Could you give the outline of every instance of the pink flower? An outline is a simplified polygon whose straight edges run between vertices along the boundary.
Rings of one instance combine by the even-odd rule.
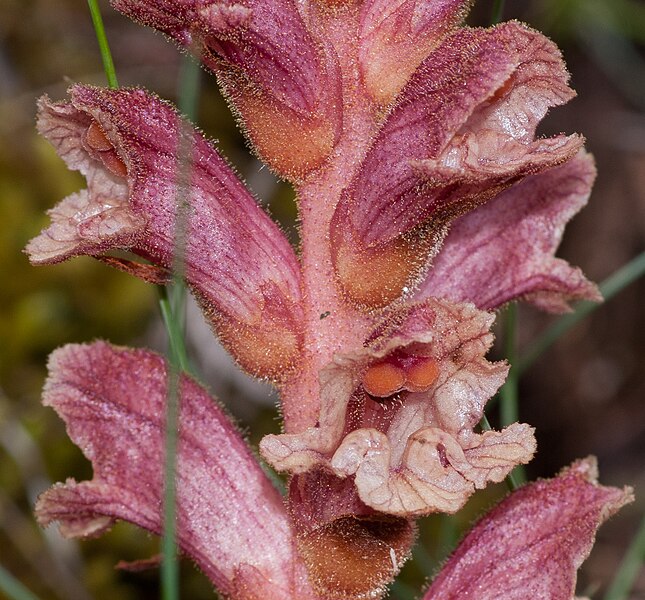
[[[26,247],[34,264],[57,262],[75,255],[90,254],[153,282],[163,282],[170,275],[174,246],[180,120],[174,108],[144,91],[135,89],[114,91],[75,85],[71,90],[72,103],[52,103],[46,98],[41,99],[38,126],[71,168],[80,171],[87,179],[89,188],[67,198],[50,212],[53,224]],[[194,131],[189,196],[190,207],[186,235],[186,280],[225,344],[245,368],[262,376],[275,375],[292,364],[301,351],[303,318],[298,260],[287,240],[216,151],[201,135]],[[152,266],[102,256],[112,248],[126,248],[151,262]]]
[[[182,135],[191,145],[187,183],[186,280],[219,337],[244,370],[274,381],[280,390],[285,433],[264,438],[260,452],[276,468],[291,473],[288,515],[232,426],[195,383],[185,380],[180,453],[180,543],[223,592],[239,598],[377,597],[402,565],[414,540],[414,518],[427,513],[458,511],[475,489],[503,479],[515,465],[530,461],[536,447],[531,426],[516,423],[501,431],[475,432],[487,401],[505,381],[508,365],[486,361],[495,309],[521,298],[549,311],[567,311],[570,300],[599,298],[597,289],[581,272],[554,256],[566,223],[586,202],[595,172],[580,135],[535,139],[535,129],[547,110],[573,97],[558,49],[539,33],[513,21],[488,30],[460,27],[467,1],[246,0],[241,2],[114,0],[115,7],[191,48],[217,76],[259,157],[296,187],[300,220],[300,257],[210,143],[182,122],[173,108],[142,90],[72,86],[69,102],[40,101],[39,128],[70,166],[87,176],[88,189],[68,197],[51,211],[52,224],[26,248],[33,263],[49,263],[86,253],[157,284],[169,278],[175,246],[176,189],[183,164],[179,152]],[[55,355],[45,397],[68,421],[71,436],[87,451],[98,472],[93,482],[53,488],[38,507],[42,521],[62,520],[67,533],[84,535],[102,530],[110,518],[124,518],[159,532],[161,421],[165,369],[159,357],[99,345],[68,348]],[[597,505],[615,508],[627,498],[627,492],[606,492]],[[594,478],[561,476],[575,497]],[[582,557],[604,512],[589,517]],[[110,256],[112,249],[127,249],[147,264]],[[538,483],[518,496],[527,502],[542,489]],[[93,436],[128,441],[98,447]],[[145,475],[148,487],[133,485]]]

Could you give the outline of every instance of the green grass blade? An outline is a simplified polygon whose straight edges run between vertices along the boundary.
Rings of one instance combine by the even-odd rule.
[[[425,544],[425,540],[421,537],[413,549],[412,559],[422,573],[427,577],[433,575],[437,566],[440,562],[429,552]],[[433,545],[437,546],[441,546],[441,536],[437,540],[433,540]],[[452,521],[454,517],[450,516],[446,516],[445,518]]]
[[[645,561],[645,515],[641,522],[640,527],[625,555],[618,571],[615,576],[613,581],[603,600],[627,600],[635,582]]]
[[[170,367],[166,416],[164,495],[164,525],[162,541],[161,587],[163,600],[179,600],[179,569],[176,540],[176,462],[180,405],[180,372],[189,370],[189,363],[185,346],[185,318],[186,288],[184,283],[186,238],[188,222],[190,179],[191,181],[193,138],[187,123],[180,139],[178,152],[177,213],[175,229],[175,249],[173,259],[173,282],[160,302],[162,314],[168,333],[170,352]],[[200,71],[199,65],[191,57],[186,57],[183,62],[180,77],[179,107],[181,112],[194,122],[197,112]]]
[[[38,597],[29,590],[8,571],[0,564],[0,591],[7,595],[8,600],[38,600]]]
[[[495,0],[493,7],[491,18],[491,25],[498,24],[502,19],[505,4],[505,0]]]
[[[583,319],[602,305],[598,303],[583,301],[578,304],[574,312],[562,316],[552,325],[529,347],[524,356],[519,359],[516,366],[516,377],[518,377],[538,359],[541,354],[560,338],[566,332]],[[631,261],[619,269],[604,281],[599,287],[606,302],[618,293],[645,274],[645,251]]]
[[[507,306],[504,316],[504,335],[505,355],[511,367],[506,381],[500,391],[500,420],[503,427],[519,421],[519,400],[517,371],[514,366],[516,362],[516,340],[517,318],[517,307],[514,303]],[[518,465],[508,476],[508,483],[511,490],[516,489],[527,481],[524,465]]]
[[[102,59],[105,72],[109,87],[114,89],[118,87],[118,83],[111,53],[105,32],[103,21],[97,0],[88,0],[89,7],[95,31]]]
[[[401,581],[394,581],[390,587],[390,592],[389,596],[388,596],[390,600],[414,600],[419,596],[419,591],[414,588],[408,584]]]
[[[516,363],[516,346],[515,342],[516,336],[517,314],[517,308],[515,304],[510,304],[506,309],[504,316],[504,338],[505,356],[511,367],[507,380],[500,390],[500,418],[502,427],[518,421],[519,416],[518,399],[518,382],[513,365]]]
[[[186,116],[192,122],[196,122],[198,117],[199,100],[201,76],[201,68],[198,59],[191,56],[184,56],[182,66],[179,77],[180,91],[178,102],[179,111]]]

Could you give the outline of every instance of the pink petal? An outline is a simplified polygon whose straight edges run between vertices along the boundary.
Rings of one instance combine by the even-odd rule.
[[[363,80],[369,94],[382,105],[386,106],[404,86],[419,65],[453,28],[465,17],[469,3],[464,0],[437,0],[430,2],[419,0],[368,0],[363,3],[361,15],[361,26],[359,58]]]
[[[462,29],[449,37],[422,64],[404,90],[354,180],[343,193],[332,222],[333,260],[344,290],[352,300],[369,308],[388,304],[414,283],[430,256],[435,255],[451,219],[485,202],[525,176],[551,168],[573,157],[583,142],[578,136],[534,140],[535,128],[549,107],[567,102],[573,94],[566,84],[568,77],[557,48],[540,34],[515,23],[508,23],[489,30]],[[373,271],[387,273],[391,283],[387,290],[373,290],[369,284]]]
[[[67,198],[50,212],[53,224],[26,247],[33,263],[52,263],[80,254],[98,255],[115,248],[128,248],[167,272],[173,266],[180,126],[179,116],[172,107],[144,91],[133,89],[108,90],[76,85],[71,90],[72,103],[52,103],[46,98],[40,101],[39,129],[52,143],[68,165],[86,176],[89,188]],[[301,320],[299,263],[285,236],[262,210],[222,158],[204,138],[191,130],[193,143],[185,255],[186,279],[231,351],[245,368],[262,376],[275,376],[285,370],[299,353]]]
[[[529,461],[536,449],[531,427],[515,424],[500,432],[473,433],[473,429],[481,419],[485,404],[503,383],[509,367],[501,363],[490,363],[483,358],[493,341],[489,329],[494,317],[469,305],[428,298],[424,303],[407,305],[393,312],[380,323],[362,351],[338,356],[320,374],[321,413],[318,425],[301,433],[265,436],[260,445],[263,456],[277,469],[300,474],[323,466],[342,479],[353,476],[360,500],[377,511],[404,516],[457,511],[474,491],[492,481],[501,481],[515,465]],[[434,361],[438,368],[437,378],[424,392],[401,392],[402,396],[378,401],[365,392],[363,380],[368,368],[402,352],[411,360],[419,357]]]
[[[597,481],[597,466],[594,458],[588,458],[575,463],[554,479],[532,483],[513,493],[486,515],[469,533],[448,561],[423,598],[427,600],[443,600],[469,598],[480,600],[572,600],[575,592],[576,572],[591,550],[597,529],[605,520],[633,498],[631,488],[620,489],[598,486]]]
[[[339,102],[340,80],[332,53],[325,54],[305,25],[293,0],[241,0],[237,2],[219,2],[164,0],[112,0],[113,7],[138,21],[166,33],[181,45],[189,47],[218,77],[219,81],[243,122],[246,131],[264,159],[282,175],[298,176],[318,166],[331,151],[339,133],[341,115],[333,106]]]
[[[481,309],[495,309],[514,299],[523,298],[546,310],[561,312],[569,309],[568,302],[581,299],[601,300],[597,287],[587,280],[581,271],[554,257],[566,223],[586,204],[595,175],[595,169],[590,155],[582,153],[568,163],[542,174],[532,176],[506,191],[490,202],[456,220],[416,297],[436,296],[457,301],[472,301]]]
[[[102,534],[117,519],[128,521],[158,534],[162,526],[164,431],[163,415],[167,391],[167,370],[162,358],[148,351],[124,349],[98,342],[90,345],[70,345],[56,351],[50,359],[50,375],[45,387],[44,404],[54,407],[66,423],[69,435],[92,462],[94,470],[93,480],[78,483],[71,479],[50,489],[39,498],[36,509],[39,521],[43,526],[57,520],[65,536],[88,537]],[[183,553],[192,559],[223,593],[246,599],[244,588],[249,577],[271,598],[312,598],[295,549],[295,542],[281,498],[266,477],[238,432],[216,403],[192,380],[183,376],[181,383],[181,423],[177,459],[178,543]]]

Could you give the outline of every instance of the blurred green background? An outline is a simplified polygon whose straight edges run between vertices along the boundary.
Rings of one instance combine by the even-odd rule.
[[[60,420],[39,401],[48,353],[64,343],[104,338],[120,344],[165,348],[156,289],[85,257],[57,266],[31,268],[21,249],[49,222],[44,211],[85,184],[77,174],[68,172],[34,127],[35,99],[44,94],[60,100],[70,82],[105,83],[87,4],[80,0],[0,0],[0,393],[0,564],[42,599],[157,598],[157,572],[130,573],[113,568],[118,561],[146,558],[157,552],[157,540],[125,524],[98,540],[80,543],[62,541],[54,528],[44,533],[35,525],[31,510],[36,496],[54,481],[91,478],[91,467],[67,438]],[[548,115],[542,132],[582,132],[598,162],[599,176],[590,205],[569,227],[559,255],[582,267],[590,278],[599,282],[645,248],[645,3],[637,0],[517,0],[507,3],[503,18],[518,18],[545,32],[562,47],[579,98]],[[602,483],[636,486],[638,500],[601,529],[595,550],[581,571],[579,592],[600,599],[641,517],[645,506],[645,313],[645,289],[642,281],[631,286],[564,337],[527,372],[520,385],[521,419],[537,427],[539,454],[528,470],[531,477],[550,476],[574,459],[593,453],[599,457]],[[138,26],[111,10],[105,1],[103,14],[121,85],[140,85],[175,101],[180,54],[163,37]],[[189,348],[205,378],[255,439],[279,428],[270,391],[236,374],[197,314],[190,309]],[[199,126],[210,136],[220,140],[220,147],[295,240],[293,194],[250,157],[212,77],[203,76]],[[437,516],[423,521],[421,543],[391,598],[402,598],[422,584],[464,528],[506,491],[501,484],[478,494],[450,525]],[[554,318],[523,308],[520,312],[519,348],[526,347]],[[182,569],[182,596],[196,600],[214,597],[210,584],[187,563]],[[478,0],[469,22],[487,24],[493,1]],[[640,575],[631,598],[645,598],[645,575]]]

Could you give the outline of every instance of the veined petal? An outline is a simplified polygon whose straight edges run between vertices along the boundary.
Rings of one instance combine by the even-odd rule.
[[[387,106],[403,87],[419,65],[447,34],[463,20],[471,4],[471,0],[437,0],[430,2],[423,0],[366,0],[362,5],[359,58],[363,80],[369,94],[382,106]]]
[[[502,363],[490,363],[483,358],[493,341],[489,329],[494,317],[466,305],[431,298],[422,303],[405,305],[394,311],[378,325],[362,351],[336,357],[320,374],[321,412],[318,425],[301,433],[265,436],[260,445],[264,457],[279,470],[300,474],[322,466],[342,478],[355,476],[355,484],[362,503],[380,512],[403,516],[457,511],[474,491],[490,481],[501,481],[515,465],[529,461],[536,447],[531,427],[515,424],[501,432],[473,433],[487,401],[503,383],[509,367]]]
[[[126,248],[156,264],[159,278],[166,277],[173,265],[177,205],[183,192],[188,204],[185,238],[186,279],[230,351],[246,369],[258,375],[274,377],[291,365],[299,351],[302,314],[300,302],[300,274],[297,258],[284,235],[260,207],[214,148],[200,135],[181,122],[174,108],[144,91],[135,89],[109,90],[84,86],[71,87],[71,103],[51,103],[46,97],[40,102],[39,131],[49,139],[70,168],[78,170],[87,178],[88,188],[65,199],[50,212],[53,224],[27,246],[27,253],[35,264],[59,262],[71,256],[86,254],[99,256],[114,248]],[[127,270],[153,280],[149,267],[140,268],[131,263]],[[182,167],[189,185],[182,193],[177,191],[182,182]],[[182,166],[180,156],[183,145],[190,159]]]
[[[468,534],[448,561],[424,596],[422,600],[450,600],[471,597],[481,600],[526,600],[573,600],[575,591],[576,572],[591,550],[598,527],[625,504],[634,499],[630,488],[618,489],[597,485],[597,468],[595,459],[588,458],[575,463],[555,478],[526,485],[509,496],[485,516]]]
[[[411,287],[438,249],[451,220],[485,202],[525,176],[551,168],[572,158],[582,146],[582,138],[575,136],[534,140],[535,128],[549,107],[567,102],[574,94],[566,84],[568,76],[556,47],[542,35],[519,24],[511,22],[486,30],[464,28],[449,36],[422,64],[404,90],[354,180],[343,193],[332,222],[333,257],[341,285],[349,298],[368,308],[387,305],[400,295],[404,287]],[[391,283],[386,289],[373,289],[369,284],[373,270],[389,272]]]
[[[333,53],[325,53],[306,27],[293,0],[162,0],[111,0],[115,8],[142,23],[164,32],[181,45],[189,47],[218,77],[221,85],[243,122],[244,128],[264,160],[283,176],[297,177],[320,165],[331,151],[339,135],[340,114],[334,107],[339,104],[340,82]]]
[[[164,432],[164,410],[167,394],[167,367],[161,357],[149,351],[118,348],[98,342],[90,345],[70,345],[56,351],[49,360],[50,374],[45,387],[44,403],[53,407],[66,422],[69,435],[93,463],[94,479],[79,483],[71,480],[53,487],[39,498],[36,509],[39,521],[43,526],[57,520],[64,536],[89,537],[101,534],[117,519],[128,521],[158,534],[162,527]],[[220,591],[236,599],[267,598],[314,598],[295,547],[295,542],[281,497],[266,477],[239,433],[213,399],[192,380],[183,376],[180,387],[180,422],[177,460],[178,544],[184,554],[194,560]]]
[[[586,203],[596,173],[591,155],[582,153],[568,163],[544,173],[528,177],[487,204],[461,217],[454,222],[441,250],[415,296],[420,299],[431,295],[458,301],[474,302],[481,309],[495,309],[512,300],[519,298],[527,300],[545,310],[560,312],[569,310],[568,301],[583,299],[601,301],[597,287],[586,279],[581,271],[554,257],[566,224]]]

